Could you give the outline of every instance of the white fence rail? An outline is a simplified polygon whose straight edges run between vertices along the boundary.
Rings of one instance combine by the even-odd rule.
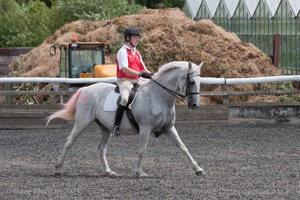
[[[227,85],[242,84],[251,84],[264,83],[277,82],[296,81],[300,81],[300,75],[292,75],[290,76],[272,76],[266,77],[244,78],[221,78],[201,77],[201,84],[213,84],[222,85],[222,91],[219,92],[201,91],[201,96],[223,96],[223,103],[228,103],[228,96],[233,95],[260,95],[264,94],[271,95],[297,94],[300,94],[300,90],[287,90],[265,91],[227,91]],[[116,83],[116,77],[106,78],[65,78],[31,77],[0,77],[0,84],[15,83],[64,83],[68,84],[85,83],[96,83],[101,82],[112,83]],[[0,95],[8,96],[11,95],[58,95],[63,96],[73,94],[67,91],[15,91],[9,90],[1,91],[0,89]]]
[[[285,76],[271,76],[265,77],[243,78],[217,78],[205,77],[201,77],[201,83],[206,84],[218,84],[222,85],[227,84],[227,85],[240,84],[251,84],[262,83],[275,82],[296,81],[300,81],[300,75],[289,75]],[[0,83],[24,83],[28,82],[47,83],[69,83],[67,84],[76,83],[93,83],[100,82],[115,83],[116,81],[116,77],[104,78],[57,78],[37,77],[1,77],[0,79]]]
[[[201,77],[201,83],[206,84],[219,84],[223,85],[225,84],[229,85],[240,84],[251,84],[264,83],[277,82],[296,81],[300,81],[300,75],[292,75],[290,76],[275,76],[263,77],[245,78],[211,78]]]
[[[94,83],[99,82],[116,83],[116,77],[108,78],[57,78],[39,77],[13,77],[5,78],[7,77],[3,77],[1,78],[0,79],[0,83],[28,83],[32,82],[41,83],[65,83],[69,84],[82,83]]]

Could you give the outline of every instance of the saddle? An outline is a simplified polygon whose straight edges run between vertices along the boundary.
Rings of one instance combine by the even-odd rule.
[[[139,132],[139,126],[136,121],[129,106],[132,102],[134,99],[136,95],[137,89],[138,91],[139,86],[136,82],[134,85],[134,86],[131,91],[129,95],[128,102],[128,104],[126,106],[126,114],[130,122],[137,131]],[[154,133],[155,137],[159,137],[162,133],[163,132],[155,131]],[[115,92],[118,93],[120,93],[119,88],[117,85],[115,88]],[[118,106],[121,100],[121,96],[120,96],[117,101],[117,104]]]
[[[125,109],[128,118],[130,122],[137,131],[139,131],[139,127],[134,117],[130,108],[129,107],[130,103],[131,104],[135,97],[137,91],[139,87],[140,86],[136,83],[135,82],[134,86],[131,91],[129,95],[128,102],[126,106],[126,111]],[[118,85],[115,87],[115,91],[116,93],[120,93],[120,91]],[[121,96],[120,96],[117,101],[117,104],[118,106],[121,100]]]

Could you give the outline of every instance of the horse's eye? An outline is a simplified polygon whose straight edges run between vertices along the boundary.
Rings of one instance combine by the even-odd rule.
[[[195,82],[196,81],[192,80],[191,79],[190,84],[195,84]]]

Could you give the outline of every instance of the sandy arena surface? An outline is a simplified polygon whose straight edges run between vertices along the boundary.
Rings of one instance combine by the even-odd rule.
[[[9,130],[0,130],[0,191],[1,199],[99,199],[199,199],[295,199],[300,199],[300,167],[299,146],[300,136],[299,132],[300,126],[279,124],[239,125],[212,124],[208,125],[182,125],[176,126],[182,139],[198,163],[205,171],[207,175],[198,177],[194,174],[186,159],[170,140],[163,136],[156,138],[151,136],[144,162],[144,170],[150,177],[138,179],[133,176],[133,171],[137,155],[137,145],[138,137],[134,136],[124,137],[113,137],[108,148],[108,160],[112,170],[123,175],[119,178],[111,178],[103,176],[100,170],[100,164],[97,146],[99,138],[98,129],[94,127],[89,128],[79,138],[67,156],[62,170],[63,174],[60,178],[53,175],[54,164],[71,129]]]

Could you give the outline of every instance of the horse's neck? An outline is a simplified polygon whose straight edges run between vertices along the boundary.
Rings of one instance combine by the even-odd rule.
[[[152,97],[154,101],[158,101],[160,104],[164,104],[166,106],[171,107],[176,104],[175,103],[176,97],[168,92],[167,90],[162,87],[164,87],[174,92],[177,92],[178,79],[179,79],[181,75],[179,74],[172,73],[172,74],[165,75],[163,74],[155,80],[157,83],[152,82],[152,84],[149,84],[149,91],[153,94]],[[159,83],[160,85],[156,84]]]
[[[171,73],[167,75],[162,74],[160,77],[158,77],[156,81],[162,85],[168,88],[173,91],[176,91],[177,89],[178,81],[181,75],[182,74],[175,73]]]

